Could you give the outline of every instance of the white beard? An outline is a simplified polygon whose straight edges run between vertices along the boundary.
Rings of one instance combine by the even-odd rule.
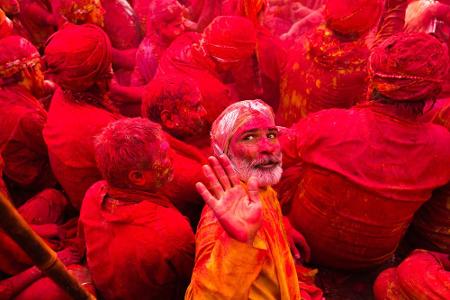
[[[238,175],[242,181],[247,182],[250,177],[256,177],[259,187],[264,187],[274,185],[278,183],[281,178],[283,171],[281,161],[281,156],[277,159],[281,162],[274,167],[267,169],[254,167],[262,162],[258,161],[254,161],[250,162],[244,159],[236,158],[231,152],[229,156],[234,168],[238,173]]]

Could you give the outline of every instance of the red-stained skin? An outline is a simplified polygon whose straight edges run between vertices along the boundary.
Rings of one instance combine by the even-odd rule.
[[[206,117],[207,113],[205,109],[201,103],[201,94],[197,94],[193,95],[188,95],[182,99],[177,106],[177,112],[172,115],[174,128],[171,128],[171,131],[176,132],[178,136],[183,137],[195,136],[200,134],[205,130]]]
[[[281,151],[281,147],[277,136],[278,132],[274,122],[261,115],[256,115],[237,131],[230,142],[230,147],[229,149],[233,156],[250,161],[266,158],[269,156],[280,155]],[[268,168],[272,168],[274,166],[268,166]]]
[[[176,16],[171,20],[161,23],[161,25],[159,28],[159,32],[160,36],[165,42],[169,43],[184,32],[185,31],[184,22],[185,21],[183,16],[180,12],[180,15]]]
[[[159,148],[149,147],[149,153],[153,158],[154,162],[151,168],[141,171],[144,180],[142,188],[148,191],[152,191],[159,188],[168,182],[172,180],[173,174],[172,162],[169,156],[169,145],[166,141],[162,141]]]

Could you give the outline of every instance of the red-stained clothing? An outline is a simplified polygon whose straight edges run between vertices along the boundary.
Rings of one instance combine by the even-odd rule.
[[[431,253],[423,250],[416,250],[397,267],[388,269],[382,272],[376,280],[373,288],[375,299],[380,300],[396,300],[419,299],[450,299],[450,273],[442,264],[442,262]]]
[[[191,282],[186,294],[186,299],[301,299],[299,284],[294,262],[289,247],[282,219],[281,211],[275,191],[270,187],[259,193],[261,199],[263,220],[252,245],[240,242],[232,238],[226,233],[209,207],[205,206],[196,235],[196,261]]]
[[[42,131],[47,118],[47,114],[42,105],[29,91],[22,87],[18,86],[0,88],[0,134],[0,150],[5,164],[3,172],[5,177],[11,185],[11,187],[28,190],[32,193],[54,185],[55,180],[50,168],[49,163],[47,149],[42,135]]]
[[[131,85],[136,86],[141,86],[149,83],[154,76],[156,72],[161,57],[164,51],[167,47],[167,45],[164,45],[159,37],[155,35],[151,35],[144,38],[140,44],[137,50],[136,55],[136,63],[131,79]]]
[[[169,153],[173,166],[173,180],[162,187],[160,192],[168,198],[179,211],[191,221],[191,224],[196,225],[199,219],[202,208],[204,204],[195,187],[196,183],[204,180],[202,167],[207,161],[206,156],[199,150],[195,147],[187,144],[171,136],[167,135],[167,137],[170,147]]]
[[[58,29],[54,26],[50,25],[47,20],[50,15],[52,11],[52,6],[50,0],[20,0],[20,10],[19,19],[21,24],[26,31],[28,35],[26,38],[30,38],[30,42],[31,42],[38,48],[44,47],[45,43],[50,36],[52,34]]]
[[[67,201],[60,192],[52,189],[46,189],[27,201],[27,202],[17,209],[26,222],[32,226],[35,225],[55,224],[62,221],[64,210],[67,205]],[[28,256],[4,231],[0,229],[0,271],[9,275],[14,275],[32,266],[32,262]],[[56,251],[61,250],[62,242],[54,237],[52,242],[44,237],[43,238],[51,248]]]
[[[305,35],[295,48],[291,48],[286,66],[281,75],[280,96],[280,103],[277,113],[277,124],[284,126],[290,126],[310,113],[329,108],[348,108],[366,98],[367,88],[367,61],[370,53],[363,38],[352,41],[343,41],[324,25],[320,25],[310,34]]]
[[[447,183],[450,179],[450,134],[445,128],[429,123],[422,123],[398,115],[394,107],[373,103],[346,110],[334,109],[326,110],[313,114],[294,125],[292,135],[282,139],[286,172],[285,176],[290,175],[282,181],[281,185],[295,191],[287,199],[283,196],[283,201],[290,202],[291,207],[289,217],[293,226],[303,233],[311,248],[313,257],[318,263],[331,267],[347,269],[357,269],[379,265],[389,258],[395,250],[414,214],[425,201],[429,199],[434,189]],[[289,171],[292,167],[295,172]]]
[[[124,49],[137,48],[141,40],[141,34],[137,18],[130,4],[125,0],[101,0],[102,6],[105,11],[104,20],[104,29],[110,39],[112,47],[118,49]]]
[[[44,129],[44,138],[49,150],[49,154],[51,165],[56,177],[68,196],[71,203],[75,208],[79,209],[85,192],[92,184],[101,179],[101,176],[96,166],[94,150],[94,138],[106,125],[120,118],[120,116],[100,107],[83,103],[77,103],[65,98],[63,91],[61,89],[57,89],[52,99],[52,102],[49,110],[47,123]]]
[[[201,35],[194,33],[186,33],[176,39],[166,51],[161,59],[156,73],[155,78],[166,75],[171,76],[188,76],[197,84],[201,91],[203,98],[203,105],[207,112],[207,120],[212,123],[226,107],[237,100],[236,93],[222,82],[219,74],[217,73],[215,63],[204,53],[199,45]]]
[[[450,182],[446,186],[434,191],[430,200],[422,206],[415,216],[411,227],[410,236],[415,246],[426,249],[446,253],[450,253]],[[436,115],[433,121],[435,123],[444,126],[450,131],[450,103],[447,103]]]
[[[80,232],[86,241],[87,261],[93,281],[101,296],[107,299],[180,299],[184,293],[184,289],[192,273],[194,254],[194,235],[186,219],[172,206],[167,198],[158,194],[135,191],[127,191],[110,188],[104,180],[92,186],[86,194],[80,214]]]
[[[249,99],[253,99],[260,98],[273,107],[276,112],[280,98],[280,92],[279,87],[280,83],[281,71],[285,68],[287,54],[286,50],[280,40],[272,35],[267,28],[259,27],[257,30],[257,50],[255,55],[241,62],[233,71],[233,77],[236,83],[236,87],[240,100]]]

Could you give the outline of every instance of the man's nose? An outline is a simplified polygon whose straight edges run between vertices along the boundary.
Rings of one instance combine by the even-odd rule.
[[[262,153],[273,153],[275,149],[276,146],[273,140],[268,138],[262,138],[259,143],[259,151]]]

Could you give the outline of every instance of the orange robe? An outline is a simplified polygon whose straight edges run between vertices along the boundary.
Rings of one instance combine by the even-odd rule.
[[[293,258],[290,251],[283,225],[281,211],[276,193],[271,187],[260,193],[263,206],[263,223],[255,238],[253,245],[249,245],[238,241],[228,236],[216,219],[213,212],[209,207],[205,206],[197,231],[196,240],[196,260],[193,274],[190,285],[186,293],[185,299],[300,299],[299,286]]]

